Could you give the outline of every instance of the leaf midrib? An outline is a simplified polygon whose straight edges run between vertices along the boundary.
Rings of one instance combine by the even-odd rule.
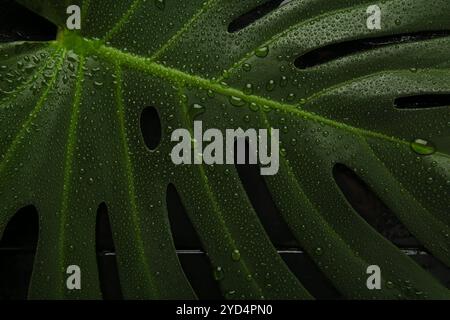
[[[163,65],[153,61],[149,58],[122,51],[116,48],[103,44],[99,44],[93,40],[84,38],[85,48],[88,48],[90,54],[98,55],[114,64],[124,65],[142,72],[159,77],[179,85],[191,84],[227,96],[240,98],[248,103],[254,103],[260,106],[268,106],[270,109],[277,110],[294,115],[304,119],[331,126],[351,133],[369,138],[373,138],[409,147],[411,142],[394,136],[389,136],[379,132],[356,127],[342,122],[336,121],[303,109],[299,106],[283,103],[254,95],[247,95],[242,91],[231,87],[227,87],[217,81],[206,79],[200,76],[194,75],[169,67]],[[449,154],[437,151],[434,155],[450,158]],[[59,40],[52,43],[57,46],[65,46]]]

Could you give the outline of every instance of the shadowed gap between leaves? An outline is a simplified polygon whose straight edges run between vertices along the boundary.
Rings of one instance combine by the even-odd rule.
[[[39,215],[37,209],[33,206],[28,206],[19,210],[9,221],[4,231],[0,244],[0,300],[26,300],[28,295],[28,290],[30,283],[33,267],[35,255],[39,237]]]
[[[0,43],[20,41],[51,41],[56,39],[57,31],[57,26],[35,13],[12,0],[2,0],[0,14]],[[20,16],[20,20],[16,18]]]
[[[160,145],[162,137],[162,129],[160,117],[158,111],[153,107],[146,107],[142,111],[140,119],[140,127],[143,138],[146,145],[150,150],[154,150]]]
[[[249,164],[249,158],[250,152],[256,152],[250,149],[249,139],[245,139],[246,164],[236,164],[235,166],[246,193],[268,237],[288,267],[304,286],[315,298],[322,299],[340,299],[342,297],[327,278],[323,274],[306,252],[301,248],[285,221],[281,218],[281,214],[278,209],[271,195],[263,176],[260,175],[260,166]],[[237,163],[237,141],[235,141],[235,163]]]
[[[96,245],[97,261],[99,281],[103,299],[106,300],[119,300],[123,299],[115,251],[115,247],[113,237],[107,205],[105,203],[101,203],[98,207],[96,221]]]
[[[440,30],[438,31],[427,31],[394,35],[372,38],[367,38],[331,44],[320,48],[315,49],[295,59],[294,64],[299,69],[306,69],[315,67],[326,63],[335,60],[358,53],[372,50],[397,44],[408,43],[423,41],[450,36],[450,31],[446,30]]]
[[[342,164],[336,164],[333,169],[333,175],[337,185],[342,192],[349,203],[358,214],[381,235],[413,259],[417,263],[430,273],[444,285],[450,288],[450,269],[423,248],[421,244],[408,230],[395,215],[354,171]]]
[[[397,98],[394,102],[394,106],[398,109],[425,109],[445,107],[450,107],[450,94],[425,94],[421,95],[417,95]]]
[[[233,33],[237,32],[245,28],[260,19],[274,11],[287,1],[281,0],[269,0],[256,7],[249,11],[241,15],[235,19],[229,24],[228,28],[228,32]]]
[[[202,300],[218,300],[223,298],[218,282],[214,280],[211,263],[205,253],[198,235],[189,218],[180,196],[176,188],[173,184],[169,184],[167,188],[166,197],[167,210],[173,238],[180,263],[187,278],[198,298]]]

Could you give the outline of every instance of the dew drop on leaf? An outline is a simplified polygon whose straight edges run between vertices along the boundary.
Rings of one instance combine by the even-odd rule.
[[[260,58],[266,58],[269,53],[269,47],[266,46],[264,47],[259,48],[255,51],[255,55]]]
[[[165,9],[165,0],[155,0],[155,4],[158,9],[163,10]]]
[[[275,88],[275,81],[273,80],[269,80],[266,86],[266,90],[269,91],[273,91]]]
[[[239,261],[240,259],[240,254],[239,250],[235,249],[232,253],[232,259],[235,261]]]
[[[247,72],[251,71],[252,68],[250,64],[246,63],[243,65],[243,70]]]
[[[241,107],[245,105],[246,103],[242,98],[233,96],[230,96],[229,100],[231,104],[232,105],[236,107]]]
[[[248,83],[244,88],[244,93],[247,95],[251,95],[253,92],[253,87],[251,83]]]
[[[290,93],[287,98],[288,101],[294,101],[295,97],[295,94],[294,93]]]
[[[225,295],[226,299],[231,300],[229,299],[233,299],[234,295],[235,295],[236,291],[232,290],[230,291],[228,291]]]
[[[199,104],[196,103],[192,105],[190,109],[190,117],[193,119],[199,116],[205,112],[205,107]]]
[[[214,269],[214,274],[213,272],[214,278],[217,282],[218,281],[222,280],[224,277],[224,273],[222,267],[219,266]]]
[[[323,254],[323,249],[319,247],[315,249],[315,254],[318,256],[322,256]]]
[[[427,140],[421,139],[416,139],[415,141],[411,143],[411,147],[414,152],[420,155],[431,155],[436,152],[435,148],[432,143],[428,142]]]
[[[259,108],[257,104],[253,102],[250,104],[250,110],[254,112],[260,111],[259,110]]]

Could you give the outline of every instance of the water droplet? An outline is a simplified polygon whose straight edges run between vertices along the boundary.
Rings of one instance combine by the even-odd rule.
[[[287,101],[294,101],[295,97],[295,94],[294,93],[290,93],[287,98]]]
[[[241,107],[245,105],[246,103],[242,98],[233,96],[230,96],[229,100],[231,104],[232,105],[236,107]]]
[[[165,0],[155,0],[155,4],[158,9],[163,10],[165,9]]]
[[[48,70],[44,72],[44,77],[49,80],[50,79],[53,77],[53,72],[50,70]]]
[[[268,113],[269,112],[273,109],[271,107],[267,105],[263,105],[262,107],[263,111]]]
[[[258,57],[263,58],[267,57],[267,56],[269,53],[269,47],[265,46],[265,47],[258,48],[255,52],[255,55]]]
[[[269,80],[266,86],[266,90],[269,91],[269,92],[274,90],[275,88],[275,81],[273,80]]]
[[[250,110],[254,112],[260,111],[259,110],[259,108],[257,104],[253,102],[250,104]]]
[[[250,64],[246,63],[243,65],[243,70],[247,72],[251,71],[252,68]]]
[[[224,273],[222,267],[219,266],[215,268],[213,273],[214,277],[215,280],[218,281],[222,280],[224,277]]]
[[[239,250],[235,249],[232,253],[232,259],[235,261],[239,261],[240,259],[240,254]]]
[[[229,300],[232,299],[233,299],[234,294],[235,296],[236,291],[232,290],[230,291],[229,291],[225,294],[225,298]]]
[[[191,106],[190,111],[190,117],[193,119],[199,116],[205,112],[205,107],[199,104],[195,103]]]
[[[253,88],[252,84],[248,83],[244,88],[244,90],[243,90],[246,95],[251,95],[253,92]]]
[[[420,155],[430,155],[434,153],[436,151],[434,146],[429,142],[423,139],[416,139],[415,141],[411,143],[411,147],[414,152]]]
[[[323,249],[319,247],[315,249],[315,253],[318,257],[319,256],[323,255]]]

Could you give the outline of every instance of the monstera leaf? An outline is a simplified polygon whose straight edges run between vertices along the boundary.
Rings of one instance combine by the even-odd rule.
[[[29,298],[101,298],[95,252],[96,211],[101,202],[108,206],[116,249],[122,290],[125,298],[158,299],[190,299],[196,297],[179,263],[170,230],[165,199],[168,184],[176,187],[191,221],[207,253],[225,297],[233,299],[308,299],[313,298],[283,262],[264,230],[233,165],[174,165],[170,159],[172,131],[178,128],[192,129],[194,120],[203,121],[204,129],[280,128],[281,154],[279,174],[264,177],[275,203],[298,242],[338,291],[348,298],[450,298],[449,290],[368,224],[350,205],[332,175],[336,163],[350,167],[377,195],[431,254],[450,267],[450,113],[444,99],[450,92],[449,0],[380,0],[382,28],[371,30],[367,25],[367,9],[374,1],[292,0],[271,11],[259,10],[260,15],[242,26],[230,28],[232,21],[264,4],[263,0],[94,0],[18,0],[60,27],[55,42],[21,42],[1,45],[0,168],[0,233],[17,210],[32,203],[39,211],[40,231]],[[162,141],[152,150],[146,145],[140,129],[141,112],[147,107],[156,107],[162,127]],[[77,264],[82,269],[82,290],[66,289],[66,267]],[[66,30],[67,6],[74,4],[81,7],[82,30]],[[382,277],[381,290],[367,290],[367,266],[379,265]],[[427,98],[434,103],[417,103]]]

